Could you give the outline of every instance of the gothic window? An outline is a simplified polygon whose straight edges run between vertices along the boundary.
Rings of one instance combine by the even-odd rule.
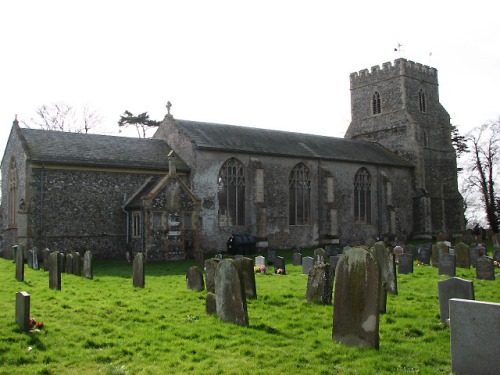
[[[137,211],[132,213],[132,236],[133,238],[137,238],[141,237],[141,212],[139,211]]]
[[[311,182],[309,176],[309,170],[303,163],[299,163],[291,171],[289,179],[289,221],[290,225],[310,225],[310,198]]]
[[[219,225],[245,225],[245,177],[243,164],[235,158],[230,158],[221,167],[218,178],[219,221]]]
[[[12,159],[10,163],[9,170],[8,182],[9,186],[8,195],[8,221],[10,227],[15,227],[17,224],[17,205],[19,192],[18,191],[18,176],[16,164],[15,159]]]
[[[372,111],[373,115],[382,113],[381,112],[381,103],[380,94],[377,92],[376,91],[373,95],[372,100]]]
[[[360,223],[371,224],[371,178],[369,173],[364,167],[358,170],[355,176],[354,183],[354,216],[355,222]]]
[[[423,90],[424,89],[420,89],[418,93],[419,103],[419,109],[420,111],[425,113],[426,111],[426,101],[425,94]]]

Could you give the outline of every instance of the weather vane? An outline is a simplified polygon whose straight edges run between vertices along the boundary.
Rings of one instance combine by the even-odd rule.
[[[401,57],[401,51],[402,53],[401,49],[402,45],[401,43],[398,43],[396,48],[394,48],[395,53],[396,52],[400,52],[399,53]]]

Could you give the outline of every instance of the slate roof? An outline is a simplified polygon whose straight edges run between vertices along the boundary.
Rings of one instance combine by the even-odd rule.
[[[64,132],[22,128],[17,128],[29,160],[33,162],[100,167],[135,168],[142,169],[168,171],[168,160],[167,156],[171,149],[163,140],[153,139],[144,139],[103,135]],[[177,171],[189,171],[187,165],[177,157],[176,162]]]
[[[182,120],[175,120],[179,129],[194,142],[197,148],[223,151],[298,157],[385,165],[409,167],[414,165],[377,143],[351,140],[348,139],[265,129]]]

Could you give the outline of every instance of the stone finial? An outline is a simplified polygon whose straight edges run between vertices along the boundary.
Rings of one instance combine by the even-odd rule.
[[[169,172],[169,173],[171,176],[176,175],[176,159],[175,154],[172,149],[168,154]]]
[[[15,114],[15,118],[13,122],[14,127],[15,126],[18,126],[19,124],[19,122],[17,118],[17,114]]]
[[[166,105],[166,106],[168,113],[166,114],[170,115],[170,109],[172,105],[170,101],[168,101]]]

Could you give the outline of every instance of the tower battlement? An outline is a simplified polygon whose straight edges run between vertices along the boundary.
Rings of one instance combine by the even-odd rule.
[[[399,76],[405,76],[413,78],[420,79],[437,84],[437,69],[402,58],[395,60],[393,65],[391,62],[384,62],[381,69],[379,65],[372,66],[371,70],[365,69],[350,74],[351,87],[362,85]]]

